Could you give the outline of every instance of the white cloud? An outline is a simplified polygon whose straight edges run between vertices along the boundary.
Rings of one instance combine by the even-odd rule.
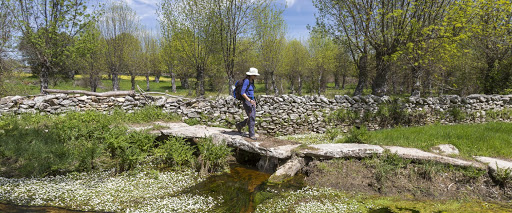
[[[286,0],[286,3],[288,7],[291,7],[295,4],[296,0]]]

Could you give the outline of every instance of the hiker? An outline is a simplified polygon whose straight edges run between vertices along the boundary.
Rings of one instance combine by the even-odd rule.
[[[243,83],[240,92],[242,99],[243,106],[248,118],[241,122],[235,125],[239,133],[241,133],[241,129],[246,125],[248,126],[249,130],[249,137],[253,140],[257,140],[255,133],[255,119],[256,111],[255,113],[256,106],[256,102],[254,98],[254,92],[255,88],[254,83],[256,76],[259,76],[257,68],[250,68],[245,77],[247,78],[243,79]]]

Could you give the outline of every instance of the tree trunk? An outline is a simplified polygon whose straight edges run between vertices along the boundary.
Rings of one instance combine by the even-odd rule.
[[[372,94],[378,96],[382,96],[386,95],[387,91],[387,78],[389,70],[388,64],[385,60],[385,55],[381,52],[377,51],[376,54],[376,60],[377,72],[374,80],[372,86]]]
[[[135,90],[135,78],[136,76],[132,74],[131,74],[130,78],[131,84],[131,90]]]
[[[335,88],[337,90],[341,89],[340,88],[340,74],[341,76],[339,68],[337,69],[336,70],[334,74]]]
[[[356,96],[361,96],[363,93],[364,89],[366,85],[366,81],[368,76],[368,57],[364,52],[359,58],[357,67],[359,71],[358,78],[358,83],[356,87],[353,95]]]
[[[150,86],[149,73],[146,73],[145,78],[146,76],[146,91],[150,91]]]
[[[46,94],[45,89],[48,89],[49,83],[49,67],[45,64],[43,64],[42,67],[40,75],[40,90],[41,94]]]
[[[265,71],[264,75],[265,87],[265,91],[266,95],[270,95],[270,87],[269,72],[267,71]]]
[[[342,82],[341,89],[345,89],[346,79],[347,76],[346,73],[343,73],[342,78]]]
[[[411,68],[413,80],[413,84],[411,92],[411,96],[416,97],[420,97],[421,93],[421,78],[422,72],[420,68],[416,66],[412,66]]]
[[[300,74],[298,77],[298,91],[297,91],[299,96],[303,95],[302,94],[302,88],[303,84],[302,81],[302,77]]]
[[[197,66],[196,69],[196,81],[197,79],[196,86],[196,96],[203,97],[205,93],[204,84],[204,67],[202,66]]]
[[[98,84],[97,75],[95,73],[91,72],[91,74],[89,76],[89,82],[91,89],[92,92],[96,92]]]
[[[188,76],[184,76],[179,80],[181,81],[181,85],[183,89],[188,89],[190,88],[189,83],[189,81]]]
[[[111,76],[113,88],[113,91],[116,91],[120,90],[119,79],[118,75],[117,70],[113,69],[115,70],[112,70]]]
[[[271,72],[272,85],[274,92],[275,95],[277,96],[279,94],[279,90],[277,85],[276,82],[276,77],[274,73],[274,71]]]
[[[156,73],[159,73],[155,75],[155,80],[153,80],[157,83],[159,83],[160,79],[160,77],[161,77],[159,72]]]
[[[495,92],[495,88],[494,86],[496,82],[493,79],[492,73],[495,68],[495,65],[496,59],[492,58],[493,57],[488,57],[486,60],[487,66],[484,77],[483,92],[486,94],[491,94]]]
[[[175,77],[175,73],[173,72],[171,72],[171,80],[172,92],[175,93],[176,93],[176,88]]]
[[[295,94],[294,79],[295,76],[294,75],[290,75],[289,77],[290,85],[290,94]]]

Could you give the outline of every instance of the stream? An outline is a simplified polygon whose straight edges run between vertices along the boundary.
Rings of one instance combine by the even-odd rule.
[[[234,163],[230,165],[230,172],[217,175],[211,175],[202,182],[182,191],[181,193],[188,194],[186,193],[203,195],[207,194],[213,197],[222,196],[224,201],[215,210],[218,212],[238,212],[245,213],[254,212],[255,209],[254,200],[256,193],[265,186],[265,181],[269,178],[271,174],[260,172],[255,168],[254,168]],[[83,212],[54,207],[43,207],[25,206],[5,204],[0,204],[0,212],[5,213],[24,213],[28,212],[32,213],[70,213]]]

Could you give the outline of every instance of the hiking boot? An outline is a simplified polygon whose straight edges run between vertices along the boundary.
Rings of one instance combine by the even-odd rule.
[[[255,136],[249,137],[251,140],[257,140],[259,139]]]

